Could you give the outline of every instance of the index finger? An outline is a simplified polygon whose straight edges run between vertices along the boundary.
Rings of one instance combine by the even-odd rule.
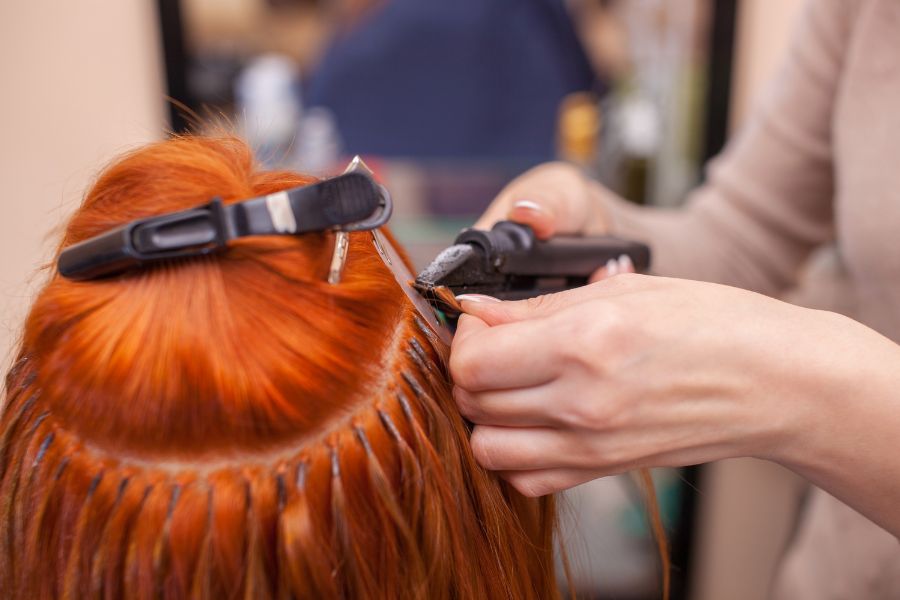
[[[558,364],[550,358],[554,344],[552,333],[547,331],[547,321],[540,319],[488,327],[481,319],[461,319],[451,347],[450,360],[450,371],[456,385],[473,392],[501,389],[511,389],[541,385],[556,379],[559,374]]]
[[[631,273],[623,273],[611,278],[563,291],[514,301],[480,302],[476,300],[479,296],[462,295],[458,298],[462,308],[468,316],[476,318],[489,326],[497,326],[502,324],[548,317],[574,306],[636,292],[664,281],[653,277]],[[585,318],[590,317],[589,313],[585,311]]]

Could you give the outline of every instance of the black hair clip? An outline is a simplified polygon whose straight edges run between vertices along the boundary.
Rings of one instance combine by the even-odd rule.
[[[342,233],[375,229],[386,223],[392,212],[392,201],[386,189],[375,182],[367,171],[351,170],[344,174],[315,184],[291,189],[227,205],[217,198],[206,204],[193,209],[137,220],[67,248],[59,255],[58,266],[60,274],[73,280],[86,280],[115,275],[134,268],[173,259],[206,255],[223,251],[230,240],[242,237],[262,235],[294,235],[312,232],[335,231]]]

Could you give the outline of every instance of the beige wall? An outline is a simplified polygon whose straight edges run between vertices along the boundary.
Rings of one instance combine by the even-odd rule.
[[[57,236],[53,231],[76,204],[92,176],[105,161],[131,145],[159,137],[163,129],[165,105],[155,5],[151,0],[23,0],[0,1],[0,179],[5,193],[0,201],[0,355],[4,364],[34,290],[42,279],[33,275],[40,264],[46,260]]]

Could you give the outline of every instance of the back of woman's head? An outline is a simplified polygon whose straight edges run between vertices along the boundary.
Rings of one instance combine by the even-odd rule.
[[[218,256],[186,259],[104,280],[77,283],[54,275],[37,298],[27,320],[18,361],[10,373],[0,427],[0,588],[13,597],[318,598],[543,598],[556,596],[552,560],[552,501],[527,499],[475,465],[467,444],[468,428],[453,407],[445,367],[446,349],[417,314],[378,255],[369,232],[351,233],[347,264],[340,285],[327,284],[334,234],[244,238]],[[189,208],[219,196],[227,203],[313,182],[294,173],[257,171],[248,148],[237,139],[183,137],[159,143],[128,154],[103,172],[66,228],[62,248],[138,218]]]

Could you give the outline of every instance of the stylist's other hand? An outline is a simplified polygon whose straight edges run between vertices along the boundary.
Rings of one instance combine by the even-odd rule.
[[[475,228],[490,229],[497,221],[510,220],[531,226],[538,238],[545,239],[558,234],[580,235],[585,234],[600,234],[608,231],[609,225],[600,197],[605,191],[599,184],[589,179],[575,166],[560,162],[542,164],[526,172],[507,185],[475,224]]]
[[[788,464],[813,443],[808,436],[820,435],[825,448],[835,429],[827,420],[829,407],[846,406],[848,398],[858,398],[868,365],[877,362],[891,344],[859,324],[835,314],[801,308],[746,291],[715,284],[624,274],[579,289],[520,302],[465,300],[449,363],[455,384],[454,397],[462,414],[475,424],[470,443],[476,458],[484,467],[498,471],[521,492],[532,497],[559,491],[599,477],[647,467],[682,466],[739,456],[756,456]]]

